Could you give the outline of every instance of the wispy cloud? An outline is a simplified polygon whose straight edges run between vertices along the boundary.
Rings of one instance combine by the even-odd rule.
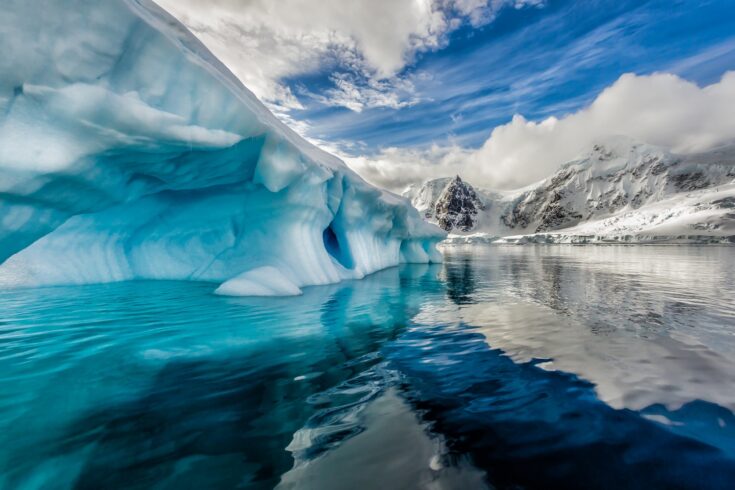
[[[483,30],[459,29],[445,49],[423,56],[401,75],[412,83],[414,92],[410,105],[399,109],[364,106],[359,113],[326,110],[324,105],[305,100],[306,109],[298,116],[310,122],[311,134],[337,142],[360,140],[375,154],[388,147],[425,148],[433,144],[478,147],[485,141],[494,127],[509,122],[514,114],[522,114],[533,121],[552,116],[561,117],[589,104],[600,91],[626,72],[648,74],[658,71],[672,71],[698,83],[716,82],[726,69],[735,69],[735,58],[728,50],[735,19],[722,14],[727,4],[721,1],[702,6],[687,4],[676,10],[667,9],[663,4],[624,0],[617,2],[553,2],[543,9],[508,10]],[[687,62],[674,69],[673,63]]]
[[[304,74],[331,71],[329,80],[333,83],[311,98],[325,105],[342,107],[358,112],[366,108],[401,108],[412,104],[417,96],[401,72],[419,53],[440,48],[446,45],[447,35],[467,21],[477,26],[491,22],[499,11],[507,7],[542,6],[543,0],[350,0],[321,0],[317,2],[300,0],[157,0],[157,2],[184,23],[196,35],[262,100],[285,110],[302,109],[302,103],[283,79]]]
[[[732,37],[684,58],[675,61],[663,70],[669,72],[684,76],[690,75],[698,71],[700,74],[714,64],[715,75],[716,77],[723,68],[731,68],[735,59],[735,36]]]
[[[326,106],[339,107],[344,107],[358,113],[362,112],[366,108],[383,108],[399,109],[412,106],[419,102],[414,86],[409,79],[397,77],[384,80],[363,77],[350,73],[335,73],[329,77],[334,86],[326,89],[321,95],[303,89],[302,94],[315,100]]]

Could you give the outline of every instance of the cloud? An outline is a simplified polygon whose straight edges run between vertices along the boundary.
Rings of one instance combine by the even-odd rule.
[[[399,193],[409,185],[422,182],[434,178],[449,176],[456,174],[467,176],[469,167],[468,162],[473,156],[474,151],[455,146],[434,146],[427,149],[405,148],[398,148],[394,147],[383,149],[379,154],[371,156],[352,156],[341,153],[338,149],[331,147],[331,151],[339,156],[354,170],[364,178],[373,184]],[[476,180],[470,180],[474,185]]]
[[[348,108],[354,112],[360,113],[366,108],[376,108],[383,107],[398,109],[416,104],[419,100],[415,95],[415,89],[410,80],[394,77],[388,81],[375,79],[361,80],[350,73],[335,73],[330,78],[335,87],[325,90],[323,95],[307,92],[303,93],[327,106],[335,106]]]
[[[518,9],[531,6],[538,7],[545,5],[545,0],[454,0],[445,3],[463,15],[468,17],[473,26],[479,26],[484,25],[493,21],[500,10],[508,5]]]
[[[561,118],[550,117],[540,121],[530,121],[518,114],[508,123],[494,128],[482,146],[473,150],[456,146],[434,147],[424,150],[388,148],[373,157],[345,157],[349,165],[373,183],[398,191],[407,184],[458,173],[480,187],[509,189],[524,186],[547,177],[562,164],[576,158],[597,142],[612,136],[622,135],[637,141],[662,146],[678,153],[689,153],[707,150],[735,140],[735,120],[732,116],[732,109],[735,105],[735,72],[726,72],[718,83],[700,87],[673,74],[660,73],[644,76],[626,74],[600,93],[589,106]]]
[[[333,74],[331,79],[335,86],[318,95],[320,102],[359,111],[367,107],[386,107],[399,108],[412,103],[416,96],[407,83],[399,74],[418,52],[435,49],[445,45],[447,33],[455,29],[466,19],[474,25],[480,25],[491,21],[501,8],[540,5],[541,0],[277,0],[155,0],[182,22],[262,100],[283,110],[300,109],[302,104],[283,79],[319,71],[323,67],[332,65],[347,73]]]

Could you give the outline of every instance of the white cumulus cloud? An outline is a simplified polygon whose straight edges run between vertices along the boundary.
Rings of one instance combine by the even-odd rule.
[[[430,148],[425,150],[390,148],[370,157],[345,157],[347,162],[367,179],[378,185],[398,191],[408,184],[432,178],[460,174],[476,185],[489,188],[518,188],[545,178],[562,164],[577,157],[595,143],[611,136],[625,136],[637,141],[662,146],[678,153],[689,153],[703,151],[735,141],[735,72],[727,72],[718,83],[702,87],[672,74],[660,73],[644,76],[626,74],[600,93],[589,106],[560,118],[551,117],[540,121],[530,121],[518,114],[508,123],[494,128],[482,146],[472,150],[455,146]]]

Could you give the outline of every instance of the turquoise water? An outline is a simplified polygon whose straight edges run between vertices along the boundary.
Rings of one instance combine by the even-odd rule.
[[[735,477],[735,247],[542,246],[450,248],[443,265],[407,265],[334,286],[306,288],[304,296],[292,298],[228,298],[212,295],[213,285],[204,283],[144,282],[0,292],[0,488],[383,488],[734,488]]]

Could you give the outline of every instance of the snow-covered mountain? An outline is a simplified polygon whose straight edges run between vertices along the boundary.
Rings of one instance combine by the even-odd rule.
[[[437,227],[425,223],[406,200],[370,186],[335,157],[312,146],[275,118],[187,29],[150,0],[74,0],[70,2],[45,2],[40,16],[37,2],[14,1],[3,6],[0,31],[8,44],[0,61],[0,283],[3,287],[106,282],[141,278],[213,281],[223,294],[297,294],[302,286],[357,278],[400,262],[424,262],[442,259],[433,246],[445,236]]]
[[[484,209],[484,204],[480,199],[472,186],[462,180],[457,176],[453,178],[437,179],[429,182],[423,186],[410,188],[404,195],[411,199],[412,203],[427,220],[437,223],[441,228],[447,231],[456,230],[466,232],[475,228],[477,213]],[[411,189],[416,189],[416,195],[411,194]]]
[[[735,234],[735,146],[695,155],[676,155],[654,146],[634,143],[622,138],[614,138],[593,147],[584,157],[568,163],[547,179],[523,189],[507,192],[476,190],[479,211],[472,224],[464,229],[453,228],[450,241],[458,242],[485,240],[511,241],[525,240],[544,241],[650,241],[662,239],[701,240],[726,240]],[[436,212],[438,197],[449,184],[450,179],[437,179],[422,186],[410,188],[404,193],[429,221],[439,222]]]
[[[402,194],[405,198],[409,199],[411,203],[421,214],[424,218],[431,221],[435,221],[435,204],[447,185],[453,179],[448,177],[430,180],[422,184],[413,184],[404,190]]]

